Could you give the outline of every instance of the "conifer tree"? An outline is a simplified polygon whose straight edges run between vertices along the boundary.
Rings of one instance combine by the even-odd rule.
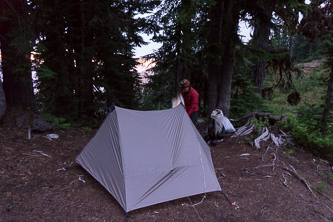
[[[69,120],[77,118],[79,113],[78,104],[79,80],[76,75],[76,59],[75,45],[70,43],[77,37],[70,33],[76,22],[81,17],[76,17],[76,14],[72,14],[71,8],[77,6],[71,1],[62,2],[56,1],[45,1],[33,0],[31,4],[31,15],[34,22],[34,31],[38,37],[35,54],[36,62],[36,71],[38,78],[37,87],[38,91],[37,96],[37,100],[43,112],[47,112],[53,115],[64,118]],[[80,42],[77,38],[76,42],[79,44]],[[74,27],[78,29],[80,27]]]
[[[322,40],[327,58],[327,63],[330,68],[330,71],[327,83],[327,91],[325,97],[323,114],[322,115],[321,132],[324,138],[328,129],[328,124],[333,120],[332,116],[330,112],[332,108],[333,90],[333,33],[333,6],[332,1],[328,0],[321,1],[319,0],[315,0],[310,3],[310,9],[306,15],[302,20],[300,26],[300,32],[312,41],[318,37]]]
[[[29,24],[27,6],[27,1],[21,0],[12,0],[14,1],[0,0],[0,30],[1,52],[2,62],[1,66],[3,77],[3,88],[6,99],[6,106],[9,107],[29,108],[33,113],[38,113],[35,101],[32,81],[31,64],[30,58],[32,47],[31,40],[32,42],[32,35]]]
[[[254,29],[253,33],[253,37],[249,43],[256,47],[259,55],[257,61],[254,61],[254,65],[251,72],[252,80],[255,87],[257,87],[259,95],[267,92],[263,92],[263,82],[265,78],[266,69],[271,63],[275,66],[277,62],[286,67],[287,65],[280,61],[285,61],[291,63],[290,59],[292,59],[292,39],[296,31],[296,27],[298,23],[299,12],[303,12],[306,7],[303,1],[294,0],[276,1],[258,1],[248,3],[246,11],[250,17],[249,21]],[[283,33],[290,38],[284,48],[276,48],[272,43],[271,38],[271,34],[273,30],[278,32],[277,36]],[[289,51],[289,55],[285,55],[287,51]],[[278,69],[282,70],[282,67]]]
[[[180,1],[163,1],[156,13],[150,17],[150,21],[158,21],[159,28],[155,31],[153,41],[163,43],[162,47],[155,53],[144,57],[148,60],[152,59],[156,65],[152,70],[155,76],[146,76],[150,80],[146,86],[146,88],[153,89],[155,96],[154,102],[162,101],[163,105],[170,106],[171,104],[170,100],[179,90],[179,84],[180,80],[186,78],[192,80],[194,77],[194,67],[197,63],[197,58],[195,57],[196,47],[195,25],[193,22],[196,18],[198,8],[197,7],[198,1],[194,0],[184,0]],[[190,82],[197,84],[194,80]]]
[[[39,64],[37,70],[39,80],[38,84],[40,104],[44,104],[44,110],[55,115],[59,115],[68,119],[79,118],[90,119],[94,115],[104,115],[107,107],[112,103],[129,108],[135,108],[139,107],[140,83],[140,77],[135,69],[136,63],[133,53],[134,47],[144,44],[143,39],[139,36],[139,32],[148,28],[149,24],[145,24],[145,19],[134,17],[138,14],[152,10],[158,1],[121,1],[106,0],[102,1],[92,0],[79,1],[74,0],[63,2],[54,1],[48,2],[37,0],[32,0],[32,15],[36,23],[35,30],[39,38],[36,47]]]

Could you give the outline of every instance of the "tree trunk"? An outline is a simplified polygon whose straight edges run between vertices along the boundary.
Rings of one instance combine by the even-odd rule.
[[[230,14],[224,18],[224,24],[226,24],[223,30],[224,42],[223,41],[224,49],[222,60],[223,65],[221,71],[220,79],[219,84],[219,97],[217,107],[222,110],[225,116],[229,117],[230,111],[231,92],[232,80],[234,70],[234,66],[236,45],[236,41],[238,37],[237,33],[238,29],[239,19],[239,12],[237,9],[237,3],[230,1],[226,7],[226,11],[231,11],[231,14]]]
[[[209,58],[208,71],[208,111],[207,115],[209,116],[214,109],[216,109],[218,98],[218,89],[219,77],[221,74],[221,51],[222,35],[223,19],[224,1],[219,0],[213,8],[212,12],[211,23],[211,45],[208,50],[213,58]]]
[[[216,107],[218,99],[218,79],[219,69],[220,71],[219,66],[210,64],[209,68],[208,81],[208,111],[207,115],[210,116],[211,113]]]
[[[195,59],[193,49],[193,37],[192,39],[193,32],[192,27],[193,29],[193,24],[192,19],[195,18],[195,12],[193,2],[192,0],[182,0],[180,10],[181,17],[179,20],[179,24],[177,24],[177,29],[175,36],[179,37],[177,41],[177,59],[178,65],[177,74],[176,78],[182,77],[177,81],[176,88],[178,91],[179,87],[179,81],[184,78],[189,79],[194,84],[193,73],[193,64],[195,63]]]
[[[184,68],[180,58],[180,40],[181,38],[179,37],[176,45],[178,46],[177,51],[177,55],[178,55],[176,60],[177,62],[177,71],[175,73],[175,97],[180,90],[179,89],[179,84],[182,79],[187,78],[185,71],[184,73]],[[180,31],[178,28],[175,33],[176,33],[176,36],[180,36]]]
[[[256,88],[257,86],[257,93],[261,94],[262,92],[264,79],[265,77],[265,71],[267,63],[267,60],[264,59],[260,61],[254,64],[254,65],[252,68],[252,76],[253,84]]]
[[[31,67],[31,62],[30,58],[31,50],[29,39],[27,39],[28,34],[27,23],[28,25],[26,6],[27,8],[26,1],[22,0],[17,0],[13,1],[0,1],[2,14],[5,12],[11,19],[7,20],[3,20],[0,22],[1,46],[3,80],[3,88],[6,98],[7,107],[19,107],[30,108],[33,112],[38,113],[35,102],[32,80]]]
[[[227,117],[231,116],[230,115],[230,111],[231,93],[232,79],[234,70],[235,50],[235,43],[231,42],[230,42],[226,48],[225,51],[224,63],[223,65],[221,78],[219,94],[219,98],[217,107],[222,110],[224,115]]]
[[[2,83],[0,80],[0,120],[1,120],[5,112],[6,108],[6,103],[5,96],[2,85]]]
[[[93,59],[90,52],[93,50],[89,49],[92,47],[93,37],[91,31],[89,27],[89,22],[92,18],[90,11],[85,9],[89,8],[90,2],[89,0],[86,0],[81,3],[81,19],[82,25],[81,40],[82,38],[81,47],[81,58],[82,63],[79,68],[82,76],[80,83],[80,117],[83,118],[91,117],[93,114],[93,110],[91,106],[93,102],[93,81],[92,83],[93,73],[92,63]]]
[[[293,58],[293,36],[290,36],[289,39],[289,45],[290,57]]]
[[[272,11],[271,7],[267,6],[265,10],[260,11],[256,16],[255,14],[254,23],[255,21],[253,36],[252,40],[252,44],[256,45],[260,48],[266,51],[268,48],[269,44],[270,28],[270,24],[272,15]],[[258,88],[258,93],[261,94],[262,92],[263,87],[263,83],[265,76],[265,71],[267,62],[265,59],[261,59],[263,60],[259,61],[253,66],[252,71],[252,77],[253,85]]]
[[[333,61],[331,61],[331,66],[330,77],[328,83],[327,91],[326,95],[325,106],[323,113],[322,119],[322,123],[321,132],[323,137],[325,138],[326,134],[327,122],[327,117],[329,114],[331,106],[331,103],[333,95]]]

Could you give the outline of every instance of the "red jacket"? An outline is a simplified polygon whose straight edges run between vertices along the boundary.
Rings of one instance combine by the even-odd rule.
[[[188,94],[183,91],[182,90],[182,95],[184,99],[186,110],[189,116],[191,116],[193,112],[198,111],[199,109],[199,95],[197,91],[193,88],[191,86],[190,91]]]

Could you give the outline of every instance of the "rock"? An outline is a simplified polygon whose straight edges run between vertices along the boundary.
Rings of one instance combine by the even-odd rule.
[[[33,121],[31,127],[32,130],[43,132],[53,129],[54,125],[55,124],[51,124],[40,118],[33,118]]]
[[[49,123],[45,120],[39,117],[30,115],[31,114],[27,113],[17,118],[16,119],[16,126],[20,127],[29,128],[34,131],[38,131],[43,132],[53,129],[54,125]]]
[[[19,127],[27,127],[27,126],[29,123],[30,118],[30,114],[28,113],[25,114],[21,116],[16,118],[16,126]]]

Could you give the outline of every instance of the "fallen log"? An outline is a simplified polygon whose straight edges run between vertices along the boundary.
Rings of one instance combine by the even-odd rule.
[[[239,118],[235,119],[230,119],[230,121],[237,122],[244,119],[250,118],[254,118],[259,119],[259,117],[264,117],[268,118],[269,121],[271,125],[275,125],[275,123],[279,121],[283,121],[288,122],[288,121],[284,114],[283,114],[279,117],[272,116],[271,114],[266,113],[252,112],[254,113],[247,114]]]

